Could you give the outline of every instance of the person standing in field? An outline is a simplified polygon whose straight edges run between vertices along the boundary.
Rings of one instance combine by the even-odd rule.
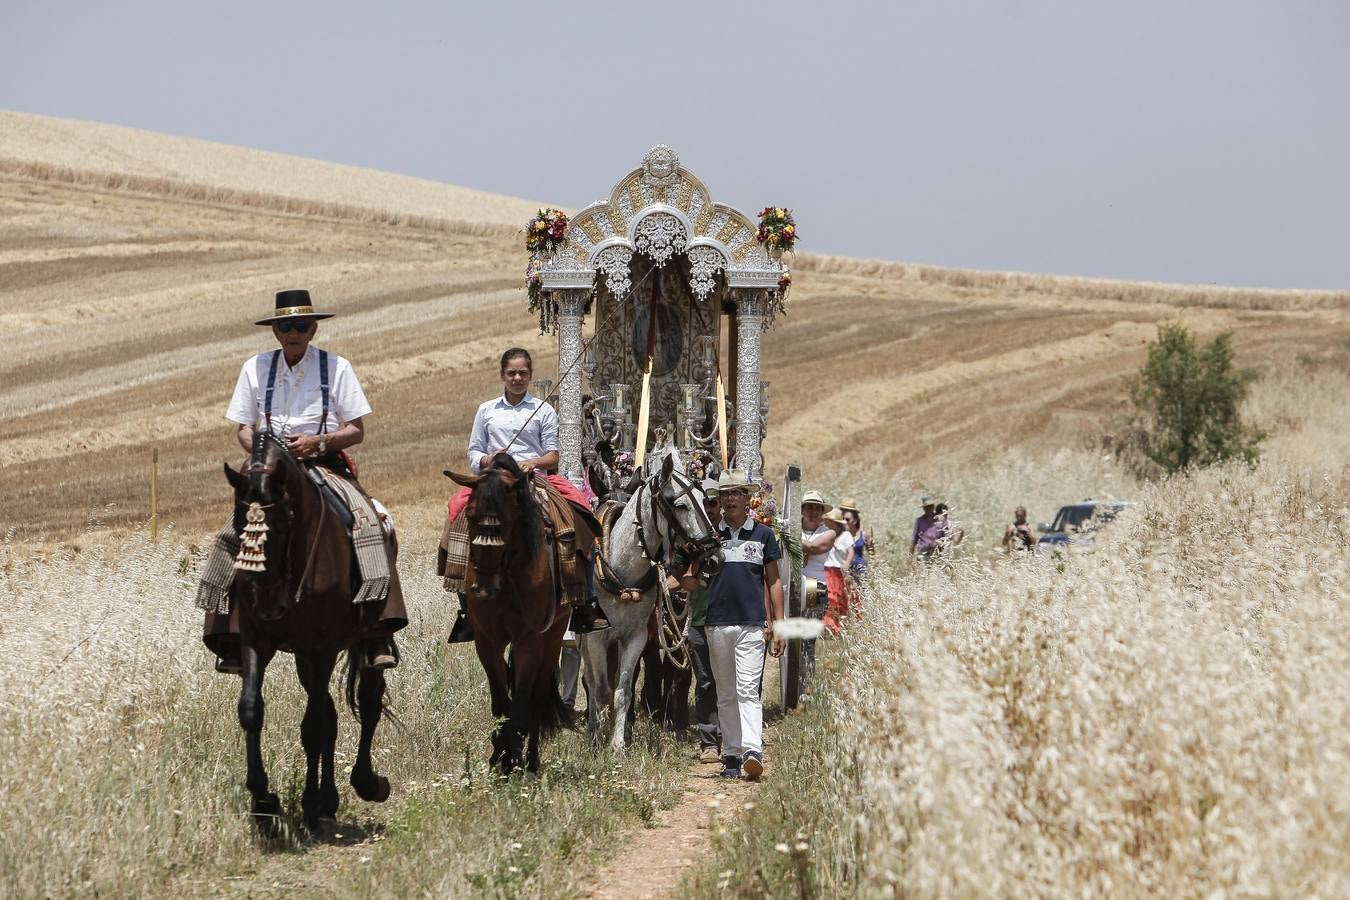
[[[843,525],[844,512],[836,508],[822,516],[823,523],[838,528],[838,534],[833,545],[827,554],[824,564],[828,601],[828,608],[824,617],[825,625],[834,636],[840,631],[839,622],[847,615],[849,610],[845,571],[847,557],[853,543],[853,537]]]
[[[917,553],[924,561],[930,561],[933,555],[939,549],[939,542],[945,526],[945,520],[940,520],[936,512],[937,502],[936,497],[924,496],[921,501],[922,515],[915,520],[910,547],[911,558]]]
[[[673,590],[682,589],[689,593],[690,613],[687,635],[691,668],[693,672],[696,727],[699,743],[699,759],[700,763],[715,764],[722,761],[717,689],[710,658],[706,622],[709,598],[708,589],[697,576],[693,575],[691,561],[678,549],[673,555],[672,573],[681,573],[668,576],[667,587]],[[721,518],[718,483],[715,479],[708,478],[703,481],[703,503],[705,511],[715,527],[720,526]]]
[[[552,473],[560,461],[557,412],[545,401],[529,393],[532,376],[532,357],[525,348],[511,347],[500,358],[500,376],[503,386],[503,394],[480,404],[471,430],[467,456],[471,471],[476,475],[499,454],[510,455],[526,475],[545,478],[562,497],[589,513],[591,504],[566,477]],[[472,490],[462,487],[450,496],[446,531],[443,537],[438,569],[440,574],[452,577],[446,563],[452,565],[449,543],[459,536],[464,536],[461,564],[467,561],[467,528],[462,517]],[[586,596],[573,611],[570,630],[579,634],[610,627],[600,607],[594,585],[593,560],[586,559]],[[454,643],[472,641],[473,636],[463,592],[458,590],[459,609],[447,642]]]
[[[770,528],[748,517],[751,486],[744,471],[726,469],[719,478],[719,496],[723,520],[718,528],[725,564],[710,584],[705,628],[711,665],[716,684],[724,768],[721,777],[758,780],[764,771],[760,687],[765,665],[764,643],[769,640],[773,657],[781,656],[786,641],[773,633],[772,624],[783,617],[783,593],[778,566],[782,548]]]
[[[334,315],[315,311],[308,290],[287,290],[276,293],[274,313],[254,323],[269,328],[280,349],[258,353],[243,364],[225,417],[234,424],[234,437],[247,454],[252,452],[255,429],[264,427],[284,440],[290,453],[305,465],[321,466],[355,483],[356,473],[346,450],[361,443],[365,436],[364,420],[372,410],[354,370],[346,358],[310,346],[318,331],[318,322]],[[392,635],[408,623],[391,550],[388,593],[378,619],[369,626],[369,636],[364,642],[365,666],[386,669],[398,665]],[[204,642],[217,656],[216,671],[234,674],[242,672],[237,603],[231,603],[229,615],[207,612],[204,629]],[[375,508],[388,519],[382,505]]]
[[[854,498],[845,498],[839,505],[844,517],[844,525],[853,539],[845,561],[846,586],[849,602],[849,612],[856,616],[862,615],[861,598],[861,589],[867,578],[868,570],[868,555],[875,552],[875,542],[871,534],[862,529],[860,511]]]
[[[1002,543],[1004,551],[1010,553],[1016,550],[1033,550],[1038,541],[1038,537],[1027,520],[1027,510],[1019,505],[1014,514],[1014,521],[1005,531]]]

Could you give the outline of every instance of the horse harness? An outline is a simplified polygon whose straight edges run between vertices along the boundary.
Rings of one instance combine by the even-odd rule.
[[[611,532],[621,515],[623,507],[610,507],[601,515],[602,533],[596,554],[597,576],[607,590],[623,599],[625,595],[633,598],[626,602],[636,602],[637,597],[651,589],[659,580],[663,582],[662,573],[669,560],[664,558],[665,540],[659,541],[654,553],[647,536],[647,528],[643,522],[642,494],[645,489],[651,496],[653,509],[661,512],[680,543],[686,548],[698,546],[699,542],[693,539],[679,522],[673,500],[666,498],[662,492],[654,490],[647,481],[642,481],[634,495],[637,504],[635,520],[639,545],[649,563],[647,570],[633,585],[625,585],[618,581],[611,566],[603,553],[603,547],[609,543]],[[701,511],[701,507],[694,496],[690,486],[680,486],[680,494],[689,498],[694,509]],[[671,540],[671,550],[676,550],[676,540]]]

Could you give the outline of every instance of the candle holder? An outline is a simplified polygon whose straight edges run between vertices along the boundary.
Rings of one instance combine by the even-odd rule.
[[[553,380],[548,378],[534,378],[532,384],[532,393],[539,397],[547,402],[550,400],[550,394],[553,384]]]

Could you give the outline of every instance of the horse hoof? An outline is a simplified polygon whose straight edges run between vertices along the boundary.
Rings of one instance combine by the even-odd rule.
[[[262,797],[255,798],[252,807],[251,815],[255,826],[262,834],[268,837],[276,837],[282,832],[282,807],[278,796],[274,794],[268,794]]]
[[[386,777],[377,775],[370,781],[359,784],[353,780],[353,786],[360,798],[365,801],[379,803],[385,802],[391,794],[390,783]]]

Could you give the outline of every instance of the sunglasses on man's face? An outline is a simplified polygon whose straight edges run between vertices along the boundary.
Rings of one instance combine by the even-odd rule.
[[[310,330],[312,323],[308,320],[284,320],[277,323],[276,327],[282,333],[289,333],[293,331],[299,334],[305,334]]]

